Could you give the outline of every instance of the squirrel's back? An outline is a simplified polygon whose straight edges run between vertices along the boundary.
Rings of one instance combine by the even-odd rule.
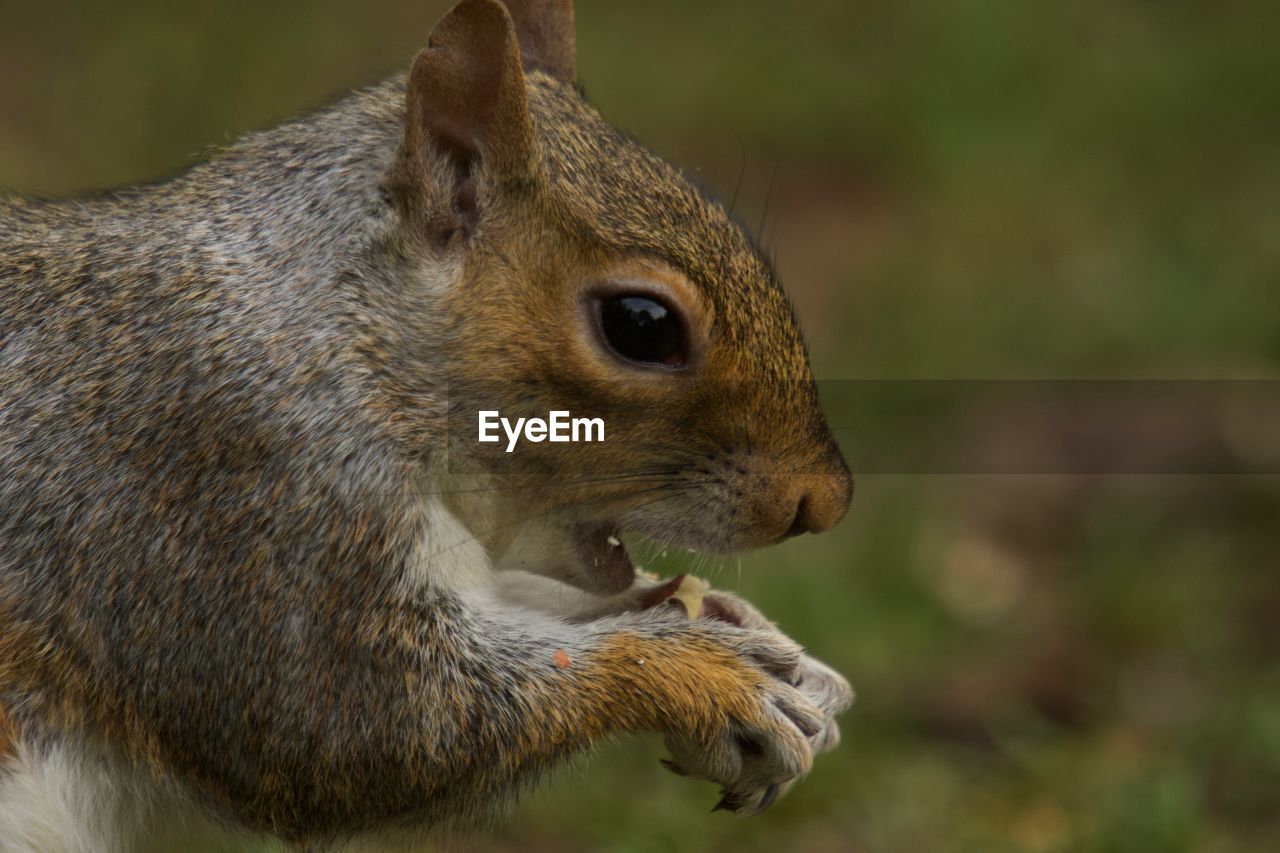
[[[396,151],[402,85],[396,80],[361,93],[316,116],[251,136],[212,160],[166,183],[78,200],[0,200],[0,448],[0,465],[14,465],[12,441],[22,439],[27,452],[91,432],[116,432],[115,451],[136,443],[156,444],[138,424],[155,425],[157,412],[147,410],[204,395],[231,414],[240,406],[267,405],[282,415],[295,406],[283,404],[301,393],[360,395],[360,389],[342,386],[359,295],[349,271],[360,269],[388,215],[379,182]],[[59,446],[58,454],[75,456],[76,448]]]
[[[165,702],[145,684],[234,682],[247,674],[230,638],[263,648],[262,667],[305,667],[304,651],[314,644],[305,625],[289,624],[290,601],[336,594],[335,572],[367,573],[362,586],[374,595],[383,579],[369,567],[396,546],[392,532],[406,528],[390,498],[404,489],[403,452],[384,418],[364,341],[378,340],[361,295],[378,284],[359,275],[388,215],[379,180],[396,152],[402,85],[394,80],[306,120],[250,137],[210,162],[162,185],[82,200],[0,202],[0,507],[0,670],[6,690],[27,691],[56,718],[58,703],[120,702],[122,697],[98,693],[98,685],[138,685],[126,703]],[[226,591],[249,584],[282,621],[244,621],[244,604]],[[139,705],[133,712],[156,719],[165,714]],[[139,623],[138,612],[172,625]]]

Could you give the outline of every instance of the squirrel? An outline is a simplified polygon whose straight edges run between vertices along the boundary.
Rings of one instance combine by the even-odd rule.
[[[166,183],[67,201],[14,198],[0,201],[0,851],[137,850],[166,813],[197,815],[222,831],[316,849],[465,824],[500,808],[562,761],[618,734],[652,731],[666,739],[672,771],[722,785],[721,809],[761,813],[839,739],[835,718],[852,700],[851,688],[739,597],[713,590],[699,619],[669,601],[673,584],[640,574],[618,536],[644,536],[700,552],[730,553],[833,527],[850,504],[852,480],[823,414],[794,312],[765,254],[717,200],[601,118],[577,87],[571,0],[462,0],[439,21],[409,70],[307,118],[251,135]],[[603,418],[608,440],[589,444],[523,443],[513,455],[474,440],[478,409],[518,413],[563,409]]]

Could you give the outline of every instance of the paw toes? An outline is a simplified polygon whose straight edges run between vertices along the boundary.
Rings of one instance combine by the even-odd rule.
[[[827,717],[816,707],[806,699],[797,694],[788,696],[784,694],[775,699],[775,704],[780,712],[787,717],[806,738],[811,738],[819,734],[827,724]]]

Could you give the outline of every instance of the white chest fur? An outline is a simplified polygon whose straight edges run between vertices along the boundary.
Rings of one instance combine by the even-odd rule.
[[[211,819],[177,790],[122,759],[84,745],[64,744],[38,752],[20,747],[18,756],[0,766],[0,853],[239,853],[284,853],[294,848],[272,839],[256,837]],[[337,843],[332,849],[350,853],[390,853],[423,849],[423,832],[404,829],[396,832],[371,834]]]
[[[166,850],[228,850],[251,849],[252,839],[220,827],[200,814],[176,791],[120,757],[83,744],[65,742],[40,750],[20,746],[18,753],[0,769],[0,853],[130,853]]]

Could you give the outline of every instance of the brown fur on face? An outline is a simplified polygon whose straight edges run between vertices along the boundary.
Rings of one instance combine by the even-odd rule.
[[[737,222],[676,170],[603,122],[576,89],[546,74],[532,71],[523,79],[536,139],[524,143],[523,121],[514,137],[534,167],[515,176],[478,169],[479,226],[467,256],[462,285],[444,296],[451,366],[454,465],[460,470],[486,470],[520,486],[515,499],[524,512],[560,510],[574,521],[610,522],[692,547],[728,552],[775,542],[790,532],[826,529],[845,512],[851,481],[819,407],[802,337],[791,306],[769,263]],[[627,365],[607,352],[593,323],[592,294],[633,289],[660,295],[682,315],[692,335],[689,367],[673,373]],[[476,410],[495,409],[508,417],[543,417],[553,408],[606,420],[606,441],[603,445],[523,444],[510,456],[500,447],[476,447]],[[511,139],[499,131],[494,144],[509,162]]]

